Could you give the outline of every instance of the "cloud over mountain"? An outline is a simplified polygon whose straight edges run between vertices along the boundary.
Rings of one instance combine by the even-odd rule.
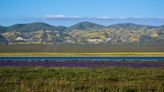
[[[66,16],[62,14],[53,14],[55,15],[51,14],[46,15],[44,18],[47,19],[80,19],[82,17],[78,16]]]
[[[49,14],[43,17],[46,19],[98,19],[102,20],[100,19],[104,20],[108,19],[112,19],[112,17],[104,16],[97,16],[99,17],[93,16],[82,16],[84,17],[80,16],[66,16],[62,14]]]

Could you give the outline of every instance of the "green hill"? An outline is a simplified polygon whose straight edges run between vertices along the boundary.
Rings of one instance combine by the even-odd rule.
[[[0,26],[0,31],[3,35],[6,38],[10,40],[8,41],[14,43],[21,40],[21,42],[38,43],[44,42],[53,43],[65,43],[84,44],[97,44],[104,43],[102,44],[110,43],[108,44],[125,43],[142,43],[156,41],[163,41],[164,39],[164,26],[154,26],[144,25],[129,23],[117,24],[106,26],[90,22],[81,22],[76,24],[69,27],[61,26],[55,26],[40,22],[33,22],[35,23],[21,24],[17,24],[7,27]]]
[[[6,31],[6,27],[2,26],[0,26],[0,33],[5,32]]]
[[[66,30],[66,28],[61,26],[58,27],[44,23],[40,22],[34,22],[36,23],[22,24],[16,24],[8,27],[7,30],[8,32],[12,31],[23,32],[31,32],[41,30],[46,30],[55,31]]]
[[[79,23],[78,23],[74,25],[73,24],[70,28],[69,26],[69,30],[76,30],[74,29],[79,30],[95,30],[104,28],[105,26],[93,23],[89,22],[81,22]]]
[[[0,45],[3,45],[8,44],[8,40],[0,34]]]

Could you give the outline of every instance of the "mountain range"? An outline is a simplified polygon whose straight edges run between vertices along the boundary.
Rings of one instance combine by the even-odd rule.
[[[155,41],[164,40],[164,25],[160,26],[156,26],[142,25],[131,23],[123,23],[106,26],[94,23],[88,22],[81,22],[76,24],[69,27],[61,26],[55,26],[40,22],[33,22],[35,23],[21,24],[16,24],[8,27],[0,26],[0,39],[6,39],[5,41],[3,40],[0,42],[6,42],[7,39],[9,43],[57,43],[65,43],[88,44],[111,43],[113,44],[122,42],[124,43],[126,42],[131,43],[148,42]]]

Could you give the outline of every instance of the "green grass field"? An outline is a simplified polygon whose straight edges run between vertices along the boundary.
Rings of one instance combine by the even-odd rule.
[[[18,53],[25,53],[42,52],[49,53],[53,52],[60,53],[100,53],[117,52],[164,52],[164,43],[159,44],[159,43],[157,44],[141,44],[143,45],[137,44],[112,44],[114,45],[108,44],[88,44],[84,45],[76,44],[10,44],[6,46],[4,46],[0,45],[0,52],[3,53],[15,52]]]
[[[102,44],[96,45],[83,45],[69,44],[65,44],[55,45],[57,46],[50,44],[11,44],[7,46],[0,46],[0,56],[164,56],[164,49],[163,45],[156,44],[154,45],[140,45],[142,46],[134,44],[129,45],[125,44],[121,45],[106,45]]]
[[[163,67],[159,68],[141,68],[119,67],[110,67],[102,68],[104,67],[90,68],[81,68],[75,67],[77,68],[61,67],[10,67],[0,67],[0,92],[164,92],[164,69]]]

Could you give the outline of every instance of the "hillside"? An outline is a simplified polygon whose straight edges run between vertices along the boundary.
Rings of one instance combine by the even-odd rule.
[[[81,22],[76,24],[69,27],[61,26],[55,26],[40,22],[33,22],[35,23],[21,24],[17,24],[7,27],[0,26],[0,31],[5,38],[9,39],[9,42],[12,43],[52,43],[50,44],[58,43],[62,43],[81,44],[104,44],[109,43],[107,44],[127,43],[145,43],[155,41],[160,42],[158,41],[163,42],[164,38],[164,26],[156,26],[142,25],[130,23],[117,24],[106,26],[89,22]]]
[[[65,30],[65,26],[64,29],[62,26],[60,27],[53,26],[45,23],[39,22],[34,22],[36,23],[22,24],[17,24],[7,27],[6,31],[11,32],[11,31],[24,32],[31,32],[41,30],[45,30],[56,31]]]
[[[70,28],[69,26],[69,30],[96,30],[104,28],[105,26],[94,23],[88,22],[82,22],[78,23],[74,25],[73,24]]]
[[[0,33],[1,33],[5,31],[6,31],[6,27],[0,26]]]
[[[8,44],[8,43],[7,39],[0,34],[0,45],[4,45]]]

